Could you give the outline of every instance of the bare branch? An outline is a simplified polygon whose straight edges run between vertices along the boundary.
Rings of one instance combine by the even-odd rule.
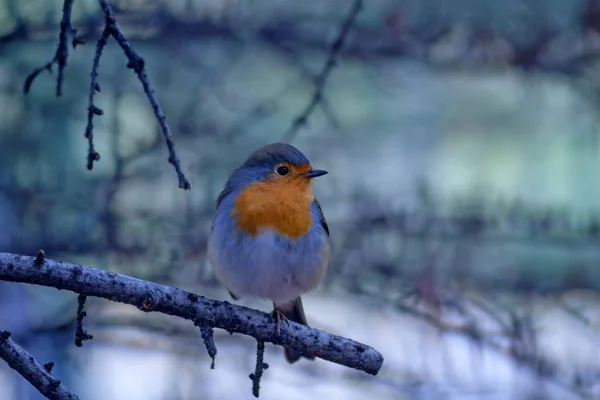
[[[378,373],[383,363],[383,356],[373,348],[355,341],[314,329],[292,322],[280,326],[280,332],[276,336],[274,323],[269,314],[244,307],[205,298],[185,291],[119,274],[73,264],[46,259],[42,265],[34,264],[34,257],[22,256],[9,253],[0,253],[0,280],[41,285],[74,292],[87,296],[100,297],[123,303],[133,305],[146,312],[159,312],[194,321],[200,318],[210,327],[224,329],[231,333],[239,333],[251,336],[257,340],[295,349],[304,354],[310,355],[374,375]]]
[[[93,62],[90,84],[88,106],[87,126],[86,127],[85,136],[88,140],[87,170],[92,170],[94,161],[98,161],[100,158],[100,154],[95,151],[93,141],[93,116],[96,115],[100,116],[103,115],[103,111],[94,105],[93,99],[96,92],[100,92],[100,87],[97,81],[98,75],[99,62],[104,48],[106,46],[110,33],[110,29],[108,25],[103,30],[101,36],[98,40],[96,46],[96,50]]]
[[[304,110],[294,121],[284,136],[284,141],[289,142],[293,141],[299,129],[307,123],[308,119],[316,107],[322,100],[326,82],[333,68],[337,62],[337,58],[349,33],[351,28],[355,21],[356,17],[362,6],[362,0],[354,0],[352,7],[348,15],[343,22],[338,35],[329,50],[328,58],[323,69],[315,79],[315,89],[312,98]]]
[[[378,25],[354,23],[352,29],[355,34],[352,41],[345,40],[343,52],[345,56],[361,59],[412,59],[441,69],[490,68],[495,70],[499,68],[516,67],[527,72],[557,73],[570,76],[578,76],[600,56],[600,52],[594,34],[600,31],[598,0],[585,0],[587,6],[582,8],[574,26],[557,24],[553,18],[529,16],[539,14],[539,9],[529,9],[515,14],[514,18],[526,18],[524,23],[533,37],[528,43],[518,40],[513,30],[499,29],[494,22],[496,16],[490,15],[488,19],[475,23],[471,18],[444,18],[437,13],[426,12],[422,17],[410,16],[401,5],[391,9]],[[239,40],[248,39],[226,18],[219,22],[204,16],[182,20],[177,12],[163,6],[132,13],[126,13],[119,17],[121,24],[132,30],[128,35],[129,40],[146,40],[153,38],[176,40],[188,40],[192,38],[217,37]],[[323,31],[305,23],[306,19],[315,21],[313,16],[291,18],[286,16],[258,27],[255,36],[271,42],[284,43],[296,49],[306,48],[329,52],[332,44],[324,39]],[[32,24],[20,20],[12,30],[0,36],[0,44],[16,40],[31,39],[48,35],[49,28],[46,23]],[[95,31],[98,20],[88,15],[77,22],[86,32],[85,36]],[[465,35],[454,35],[456,27],[466,28]]]
[[[43,365],[33,358],[31,354],[26,351],[10,338],[10,332],[0,330],[0,359],[5,360],[10,367],[15,370],[34,386],[43,395],[47,398],[53,400],[79,399],[76,395],[72,393],[57,379],[52,376],[50,373],[54,363],[48,363]]]
[[[202,319],[197,319],[194,324],[199,327],[201,334],[203,340],[206,347],[208,353],[212,360],[211,365],[211,369],[215,369],[215,358],[217,354],[217,350],[214,341],[214,333],[212,328]]]
[[[87,333],[83,328],[83,319],[87,314],[85,310],[85,304],[87,297],[80,294],[78,298],[77,323],[75,339],[75,345],[78,347],[82,347],[84,341],[93,339],[93,336]]]
[[[159,123],[169,151],[169,157],[168,161],[172,164],[176,171],[179,183],[179,187],[186,190],[191,189],[191,185],[185,176],[180,166],[180,161],[177,156],[175,149],[171,131],[167,123],[166,118],[159,104],[145,69],[145,60],[136,53],[128,40],[124,35],[116,21],[112,8],[108,0],[100,0],[100,4],[106,18],[106,25],[105,29],[109,30],[111,35],[119,44],[129,61],[127,67],[133,69],[137,75],[151,104]]]
[[[100,4],[105,16],[105,25],[101,35],[96,44],[96,51],[92,67],[89,98],[88,103],[88,118],[85,136],[88,140],[87,168],[91,171],[94,162],[100,160],[100,154],[95,151],[93,140],[93,115],[103,115],[102,110],[94,105],[93,100],[95,93],[101,91],[97,81],[99,64],[102,52],[107,43],[108,37],[112,36],[120,45],[129,61],[127,67],[135,71],[142,85],[157,118],[167,145],[169,156],[168,160],[173,166],[177,174],[179,187],[186,190],[191,188],[190,183],[185,176],[181,168],[175,149],[171,131],[167,123],[166,118],[159,104],[145,69],[145,60],[136,53],[128,40],[124,35],[116,21],[112,8],[108,0],[100,0]],[[74,0],[65,0],[64,2],[58,48],[54,56],[47,64],[34,70],[26,79],[24,85],[24,92],[28,93],[34,79],[46,69],[50,71],[53,64],[57,63],[59,67],[59,73],[57,83],[57,96],[61,96],[64,77],[64,70],[67,64],[68,52],[68,46],[67,41],[69,36],[73,36],[72,47],[84,43],[80,36],[76,36],[77,31],[70,26],[71,12]]]
[[[249,375],[249,377],[252,381],[252,392],[254,397],[258,398],[260,390],[260,381],[262,377],[263,373],[270,366],[264,362],[264,355],[265,345],[263,341],[257,341],[257,351],[255,372]]]
[[[400,300],[396,305],[401,311],[420,319],[436,327],[442,332],[459,334],[469,339],[478,346],[492,350],[513,360],[517,364],[528,369],[542,379],[552,382],[566,390],[582,398],[590,398],[589,394],[582,388],[572,384],[565,376],[560,374],[557,365],[537,352],[534,345],[528,343],[515,349],[515,342],[522,342],[522,333],[516,332],[520,327],[509,332],[504,330],[504,323],[500,323],[499,329],[489,328],[483,328],[481,323],[476,323],[474,319],[469,322],[458,323],[446,321],[440,313],[433,313],[426,308],[410,305]],[[513,324],[529,323],[524,319],[513,315]],[[530,325],[526,329],[531,330]]]
[[[68,37],[76,35],[76,30],[72,28],[70,20],[71,20],[71,13],[74,0],[64,0],[62,14],[62,19],[60,25],[59,43],[55,54],[51,60],[43,66],[36,69],[26,78],[23,90],[26,94],[29,92],[31,85],[36,77],[45,70],[51,72],[51,68],[55,63],[58,64],[58,74],[56,92],[56,96],[58,97],[62,96],[62,86],[64,79],[64,70],[66,66],[69,53],[68,44]],[[74,49],[76,45],[82,43],[81,39],[75,37],[73,42]]]

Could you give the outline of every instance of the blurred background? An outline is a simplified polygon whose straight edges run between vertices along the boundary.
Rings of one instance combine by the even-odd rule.
[[[56,96],[56,73],[41,73],[25,96],[22,87],[28,74],[51,59],[57,47],[62,1],[0,0],[0,251],[34,255],[40,247],[51,258],[123,273],[227,301],[227,291],[215,281],[205,250],[216,198],[229,174],[257,147],[276,141],[291,142],[306,154],[314,166],[331,172],[313,183],[331,230],[332,252],[329,273],[319,289],[303,297],[310,325],[374,346],[386,359],[380,374],[374,377],[320,360],[287,365],[280,349],[267,344],[262,399],[559,399],[600,398],[600,268],[600,146],[598,125],[600,114],[600,0],[368,0],[355,12],[355,0],[143,0],[113,1],[118,23],[146,63],[148,74],[171,128],[182,167],[192,185],[191,191],[179,190],[159,126],[144,91],[115,40],[110,39],[101,59],[96,104],[105,114],[94,119],[95,144],[101,158],[90,172],[86,168],[87,142],[84,137],[92,61],[104,18],[96,0],[76,0],[71,23],[87,42],[70,51],[61,98]],[[95,338],[80,348],[73,346],[77,295],[33,286],[0,282],[0,326],[41,362],[55,361],[54,374],[84,400],[125,400],[250,399],[256,349],[254,339],[215,331],[218,356],[213,371],[198,331],[191,323],[99,299],[89,299],[85,326]],[[25,380],[0,361],[0,400],[30,400],[43,398]],[[238,303],[270,312],[270,303],[244,300]]]

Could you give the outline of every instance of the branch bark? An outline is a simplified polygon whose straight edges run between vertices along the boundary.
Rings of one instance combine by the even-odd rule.
[[[76,400],[79,398],[72,393],[57,379],[50,373],[52,364],[43,365],[33,358],[31,354],[26,351],[10,338],[10,333],[5,331],[0,330],[0,359],[4,359],[10,367],[17,371],[47,398],[53,400]]]
[[[279,334],[275,334],[275,324],[269,314],[244,307],[205,298],[189,292],[120,274],[54,260],[43,257],[31,257],[8,253],[0,253],[0,280],[40,285],[74,292],[82,295],[99,297],[135,306],[145,312],[159,312],[194,321],[200,319],[210,327],[223,329],[231,333],[239,333],[253,337],[258,341],[293,348],[307,354],[373,375],[378,373],[383,363],[383,356],[371,347],[346,338],[327,333],[292,322],[280,325]]]

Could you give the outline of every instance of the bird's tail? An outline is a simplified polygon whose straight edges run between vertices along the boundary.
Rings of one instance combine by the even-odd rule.
[[[286,318],[294,322],[308,326],[307,320],[304,311],[302,301],[300,296],[291,302],[284,304],[277,305],[276,308],[283,313]],[[294,349],[288,348],[284,348],[284,354],[287,361],[291,364],[295,363],[297,361],[302,357],[311,360],[316,359],[312,356],[308,356],[304,355],[300,352]]]

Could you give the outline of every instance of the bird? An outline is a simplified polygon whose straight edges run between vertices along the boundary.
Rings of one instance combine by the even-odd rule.
[[[291,321],[308,326],[301,295],[316,288],[327,272],[330,252],[329,228],[322,209],[312,191],[312,179],[328,174],[325,170],[314,169],[305,155],[292,145],[284,143],[273,143],[257,149],[230,175],[216,201],[216,208],[208,242],[207,256],[218,281],[225,286],[233,300],[244,298],[256,298],[269,300],[274,304],[271,316],[275,318],[277,334],[279,332],[279,321]],[[284,357],[291,365],[301,358],[314,360],[314,356],[303,354],[295,349],[284,348]]]

